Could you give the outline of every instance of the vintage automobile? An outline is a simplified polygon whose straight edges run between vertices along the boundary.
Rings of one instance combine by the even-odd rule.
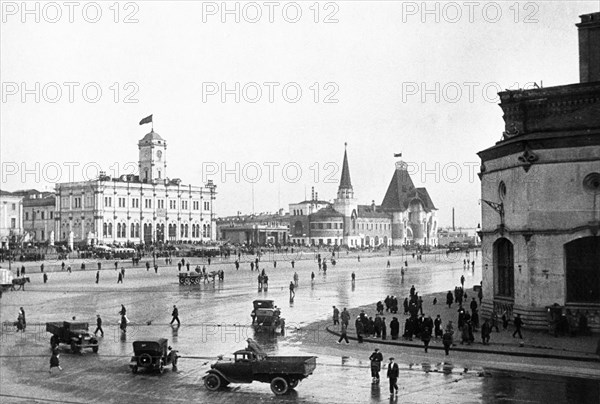
[[[204,276],[202,273],[194,272],[180,272],[178,275],[180,285],[199,285],[204,278]]]
[[[267,331],[274,332],[281,322],[280,317],[280,310],[274,304],[274,300],[261,300],[263,299],[253,301],[254,310],[251,313],[252,323],[257,331]]]
[[[283,395],[297,386],[300,381],[312,374],[316,367],[316,356],[267,356],[262,358],[252,351],[246,350],[235,351],[233,361],[220,360],[213,364],[204,377],[204,383],[206,388],[211,391],[215,391],[232,383],[251,383],[255,381],[270,383],[272,392],[276,395]]]
[[[79,353],[84,349],[91,348],[94,353],[98,352],[99,346],[97,338],[89,332],[89,324],[86,322],[62,321],[64,322],[50,322],[46,323],[46,331],[53,334],[50,340],[52,348],[57,347],[60,343],[69,344],[73,353]]]
[[[156,339],[139,340],[133,342],[134,355],[131,358],[130,365],[129,365],[133,373],[137,373],[141,368],[149,370],[158,370],[161,375],[164,371],[164,367],[170,364],[174,365],[172,370],[176,370],[176,362],[177,364],[176,354],[169,354],[168,349],[168,339],[162,338],[154,338]]]

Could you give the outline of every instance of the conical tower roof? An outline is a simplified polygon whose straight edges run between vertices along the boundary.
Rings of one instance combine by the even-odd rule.
[[[345,149],[344,153],[343,164],[340,182],[339,189],[352,189],[352,187],[350,175],[347,155],[346,146],[348,144],[345,144]]]

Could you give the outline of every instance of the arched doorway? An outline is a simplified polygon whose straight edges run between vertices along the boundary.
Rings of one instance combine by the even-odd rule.
[[[370,245],[370,238],[369,236],[365,236],[365,244],[368,248]]]
[[[600,237],[584,237],[564,244],[566,261],[566,286],[567,290],[566,297],[567,302],[588,303],[600,303]]]
[[[375,246],[378,246],[379,244],[379,236],[375,236]]]
[[[507,238],[500,238],[494,243],[493,254],[495,296],[510,298],[514,298],[514,252],[513,245]]]

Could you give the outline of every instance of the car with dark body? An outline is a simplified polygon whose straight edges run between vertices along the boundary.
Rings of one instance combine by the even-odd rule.
[[[281,315],[280,311],[274,304],[274,300],[267,300],[262,299],[253,301],[253,310],[251,313],[252,323],[257,331],[266,331],[275,332],[276,328],[280,325],[281,321],[280,315]]]
[[[235,352],[233,361],[220,360],[213,364],[204,377],[204,383],[207,390],[215,391],[232,383],[251,383],[255,381],[270,383],[272,392],[277,395],[283,395],[297,386],[299,382],[313,373],[316,367],[316,356],[268,356],[262,357],[250,350],[240,350]]]
[[[133,342],[134,355],[131,358],[129,365],[133,373],[137,373],[140,369],[155,370],[162,374],[166,365],[173,363],[174,371],[176,368],[175,362],[172,357],[168,352],[168,339],[162,338],[153,338],[155,339],[138,340]]]
[[[89,324],[86,322],[63,321],[61,322],[50,322],[46,323],[46,331],[52,334],[50,341],[52,347],[58,347],[59,343],[70,344],[72,353],[80,353],[83,349],[90,348],[95,353],[97,353],[99,346],[97,338],[89,332]]]

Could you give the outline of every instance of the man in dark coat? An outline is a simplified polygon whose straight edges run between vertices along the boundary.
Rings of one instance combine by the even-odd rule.
[[[446,304],[447,304],[450,309],[454,301],[454,299],[453,295],[451,291],[448,291],[447,295],[446,296]]]
[[[173,307],[172,315],[172,319],[170,323],[171,324],[173,324],[174,321],[177,321],[177,325],[180,326],[180,321],[178,317],[178,309],[175,304]]]
[[[397,381],[399,374],[399,370],[398,365],[394,362],[394,358],[392,356],[389,360],[387,375],[388,380],[389,378],[389,383],[390,395],[398,394],[398,390]]]
[[[97,327],[95,331],[94,330],[94,335],[96,335],[99,330],[101,332],[101,336],[104,337],[104,332],[102,328],[102,320],[99,314],[97,314]]]
[[[381,353],[378,348],[375,348],[373,353],[369,356],[371,366],[371,370],[372,382],[378,384],[380,381],[379,373],[381,368],[381,362],[383,361],[383,357]]]
[[[399,331],[399,323],[397,317],[393,317],[393,319],[390,323],[390,331],[392,340],[396,340],[398,339]]]
[[[364,332],[364,327],[359,317],[358,316],[355,322],[356,331],[357,335],[358,343],[363,343],[363,338],[362,336]]]

